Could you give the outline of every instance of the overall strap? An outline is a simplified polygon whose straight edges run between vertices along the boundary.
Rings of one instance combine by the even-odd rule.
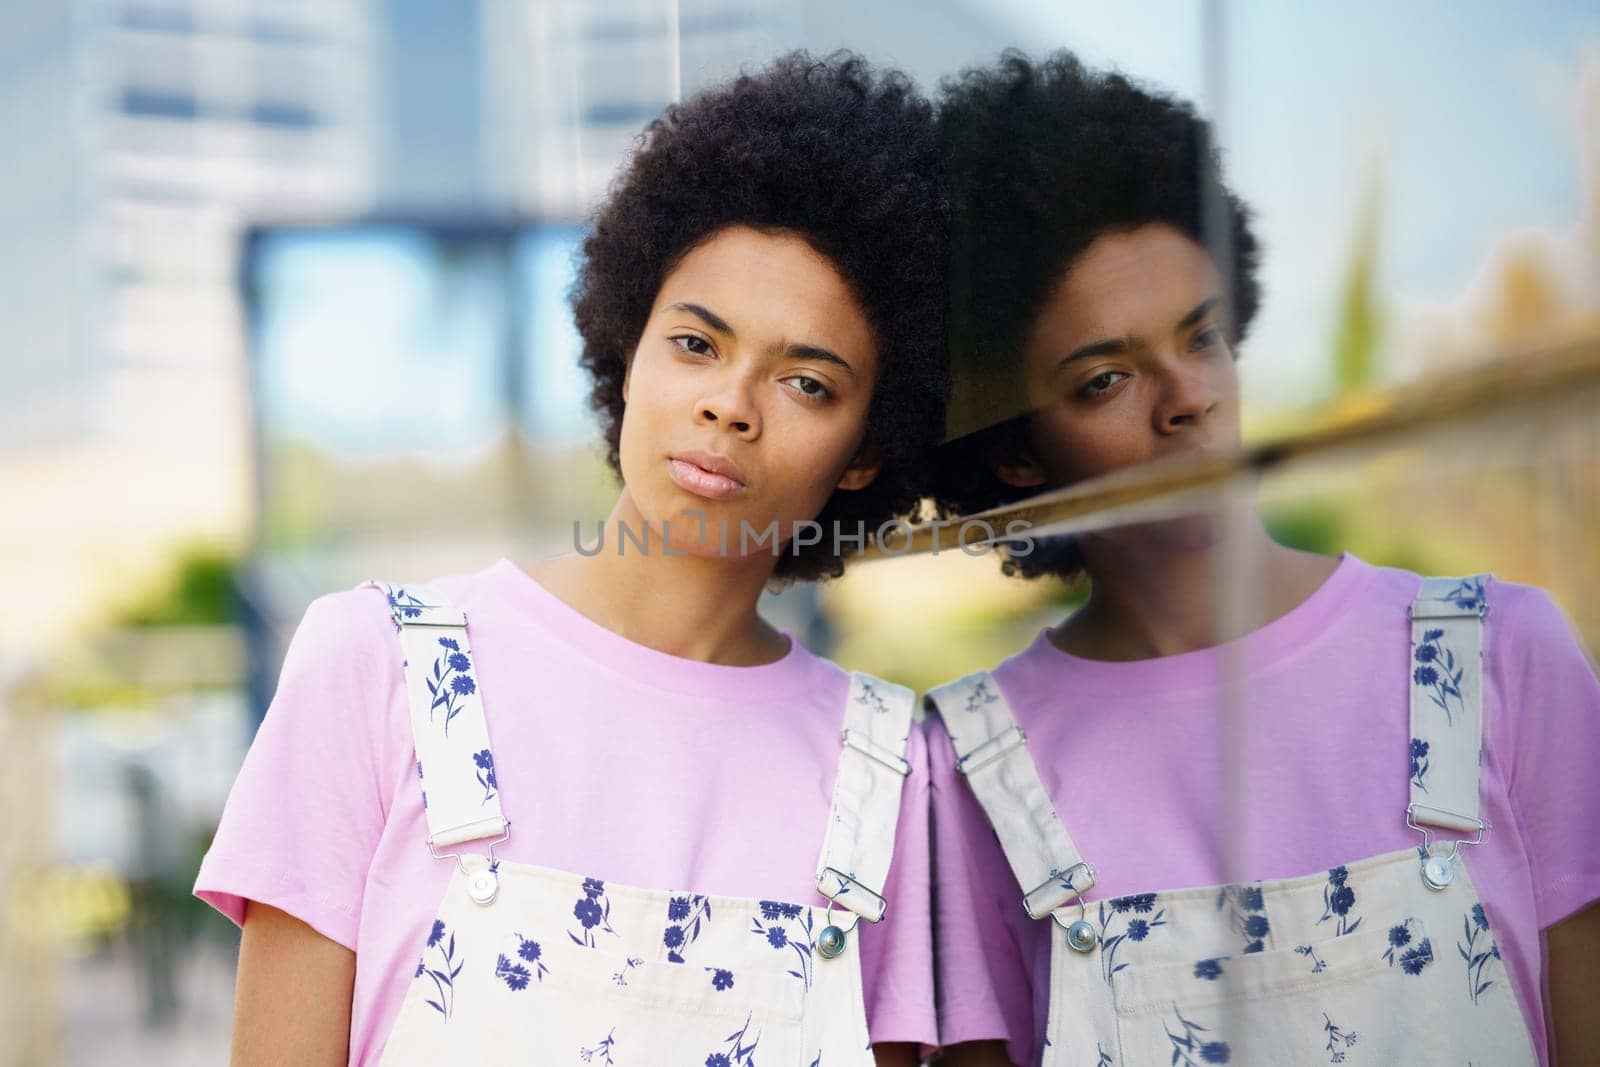
[[[403,652],[405,681],[431,851],[484,837],[504,838],[510,825],[503,815],[476,670],[468,640],[465,615],[428,587],[369,580],[356,588],[376,587],[385,593]]]
[[[1481,834],[1485,828],[1479,809],[1479,773],[1482,745],[1482,669],[1483,617],[1488,610],[1484,589],[1491,575],[1482,574],[1463,578],[1425,578],[1410,611],[1411,631],[1409,671],[1411,776],[1407,823]]]
[[[817,868],[817,889],[825,898],[873,923],[883,918],[887,903],[882,896],[893,852],[904,781],[911,769],[905,755],[916,699],[913,691],[860,672],[852,672],[844,719],[842,746],[828,823]]]
[[[1026,737],[992,675],[982,670],[930,691],[927,697],[939,713],[956,751],[956,769],[966,777],[997,835],[1020,887],[1024,890],[1023,904],[1028,915],[1038,920],[1077,900],[1094,885],[1094,871],[1082,858],[1054,808],[1026,746]]]

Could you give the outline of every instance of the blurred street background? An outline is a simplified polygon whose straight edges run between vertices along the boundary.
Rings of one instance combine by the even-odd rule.
[[[924,88],[1011,45],[1038,55],[1061,46],[1192,99],[1217,120],[1230,181],[1257,213],[1265,302],[1241,359],[1249,434],[1273,434],[1382,390],[1600,335],[1600,12],[1586,2],[1517,5],[1162,2],[1135,6],[976,0],[11,0],[0,17],[0,429],[0,812],[0,1064],[217,1064],[227,1057],[237,930],[188,892],[238,765],[270,698],[285,642],[310,599],[370,576],[418,579],[566,550],[574,522],[604,518],[617,489],[601,461],[565,297],[585,220],[640,128],[669,103],[793,47],[849,47],[912,74]],[[1600,644],[1600,417],[1574,403],[1371,455],[1268,485],[1264,504],[1280,539],[1437,574],[1483,570],[1550,588],[1592,651]],[[770,598],[770,614],[843,663],[922,688],[996,662],[1071,604],[1069,589],[1002,578],[994,558],[944,554],[861,566],[840,582]]]

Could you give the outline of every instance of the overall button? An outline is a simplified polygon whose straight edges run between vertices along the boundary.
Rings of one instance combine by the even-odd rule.
[[[468,894],[477,904],[486,905],[492,902],[496,898],[498,887],[498,880],[496,875],[491,869],[481,869],[471,875],[468,882]]]
[[[1079,919],[1068,926],[1066,936],[1069,947],[1080,953],[1087,953],[1093,950],[1097,942],[1097,934],[1093,924],[1083,919]]]
[[[1453,867],[1448,857],[1440,855],[1429,855],[1423,863],[1423,873],[1424,881],[1431,890],[1442,890],[1452,883],[1453,877]]]
[[[844,952],[847,945],[847,937],[845,931],[832,923],[823,928],[818,936],[817,945],[818,954],[825,959],[831,959],[835,958]]]

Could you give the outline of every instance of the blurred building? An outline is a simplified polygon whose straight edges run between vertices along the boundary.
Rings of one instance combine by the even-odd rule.
[[[518,217],[576,221],[601,193],[637,131],[670,101],[793,46],[825,52],[845,44],[933,83],[960,64],[998,51],[1017,31],[978,2],[854,4],[711,0],[64,0],[0,6],[0,141],[13,165],[0,180],[0,225],[7,257],[0,265],[0,308],[15,331],[0,397],[0,489],[37,518],[0,535],[0,585],[48,601],[60,622],[0,633],[28,643],[91,615],[106,590],[139,581],[175,538],[246,538],[253,522],[250,384],[238,267],[242,234],[261,223],[398,215],[462,221]],[[566,373],[550,386],[571,391],[575,378]]]

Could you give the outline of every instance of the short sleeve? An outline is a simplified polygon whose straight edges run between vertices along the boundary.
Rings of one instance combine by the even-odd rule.
[[[931,1051],[937,1039],[933,984],[931,910],[928,890],[930,869],[928,752],[921,726],[913,722],[905,753],[912,770],[903,782],[894,851],[883,892],[888,906],[879,924],[860,924],[864,998],[872,1043],[914,1042]]]
[[[382,782],[395,780],[384,766],[395,748],[384,739],[389,703],[401,690],[401,653],[378,590],[356,590],[327,595],[312,601],[291,639],[273,698],[230,791],[217,831],[198,871],[193,893],[242,926],[247,899],[269,904],[302,920],[325,936],[354,951],[366,878],[386,820],[388,798]]]
[[[1031,974],[1028,961],[1015,935],[1004,923],[1002,908],[1009,906],[1021,915],[1020,894],[998,840],[975,795],[955,767],[954,746],[936,712],[927,718],[933,868],[934,924],[938,1024],[941,1044],[946,1046],[970,1041],[1005,1039],[1015,1062],[1026,1062],[1033,1038]]]
[[[1539,929],[1558,923],[1600,896],[1600,780],[1593,767],[1600,750],[1600,684],[1590,661],[1560,609],[1543,590],[1528,586],[1502,585],[1505,602],[1498,632],[1491,632],[1489,672],[1499,671],[1501,712],[1488,739],[1498,747],[1512,807],[1525,840],[1533,881]],[[1496,614],[1492,607],[1485,624],[1494,626]]]

